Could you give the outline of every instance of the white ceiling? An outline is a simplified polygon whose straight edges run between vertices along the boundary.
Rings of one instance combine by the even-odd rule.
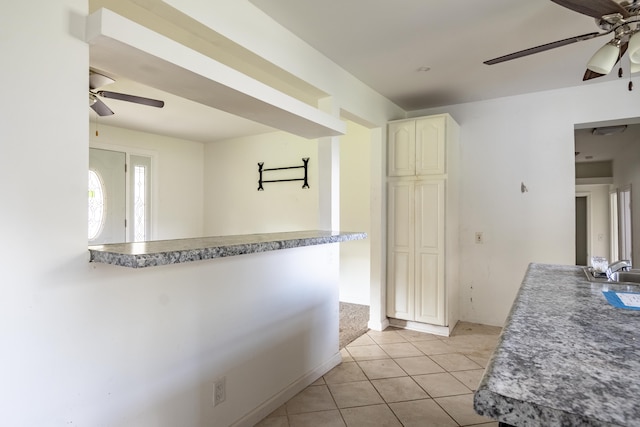
[[[115,115],[99,117],[91,108],[89,112],[92,130],[95,126],[108,125],[195,141],[208,142],[275,131],[275,129],[171,94],[110,73],[105,73],[117,81],[99,89],[141,96],[165,101],[165,106],[161,109],[113,99],[100,98],[113,111]]]
[[[414,110],[591,83],[582,83],[586,64],[593,53],[610,39],[605,37],[577,43],[508,62],[488,66],[483,61],[542,44],[599,30],[593,18],[571,11],[548,0],[484,0],[480,2],[433,0],[322,0],[250,0],[274,19],[367,84],[406,110]],[[416,71],[421,67],[431,67],[429,72]]]
[[[598,30],[593,19],[564,8],[548,0],[484,0],[480,2],[462,2],[439,0],[295,0],[249,0],[268,15],[374,89],[408,111],[565,87],[591,84],[616,78],[612,75],[582,83],[586,62],[595,51],[607,41],[608,37],[581,42],[496,65],[484,65],[483,61],[516,51],[557,40]],[[117,114],[97,119],[101,123],[207,142],[244,135],[263,133],[274,129],[111,75],[117,82],[103,89],[162,99],[167,103],[162,110],[110,99],[104,101]],[[620,84],[620,91],[627,91],[625,78]],[[428,72],[417,71],[421,67],[430,67]],[[621,64],[628,69],[626,56]],[[91,109],[92,123],[97,117]]]

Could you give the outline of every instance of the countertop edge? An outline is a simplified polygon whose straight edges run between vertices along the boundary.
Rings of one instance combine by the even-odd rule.
[[[130,268],[142,268],[198,261],[285,249],[367,239],[367,234],[363,232],[349,232],[314,230],[297,232],[267,233],[246,235],[218,236],[199,238],[143,242],[137,243],[109,244],[89,247],[90,262],[107,264]]]

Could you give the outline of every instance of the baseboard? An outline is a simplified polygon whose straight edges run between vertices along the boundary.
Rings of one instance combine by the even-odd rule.
[[[232,427],[252,427],[288,401],[311,384],[342,362],[340,351],[331,357],[327,362],[307,373],[265,402],[232,424]]]
[[[453,330],[456,324],[445,326],[435,325],[412,321],[390,318],[388,323],[392,326],[404,329],[412,330],[443,336],[449,336]]]
[[[382,321],[377,321],[369,320],[368,324],[368,328],[377,331],[382,331],[386,329],[386,328],[390,326],[390,323],[388,318],[386,318]]]

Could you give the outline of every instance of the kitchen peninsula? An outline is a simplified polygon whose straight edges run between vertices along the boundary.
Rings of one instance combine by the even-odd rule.
[[[640,286],[588,281],[582,267],[530,264],[496,348],[474,397],[475,412],[494,418],[502,423],[519,427],[534,426],[640,426],[640,406],[637,401],[640,394],[640,311],[616,308],[607,302],[602,291],[640,292]]]
[[[307,231],[238,235],[154,241],[99,245],[89,246],[90,262],[97,262],[133,268],[139,268],[181,263],[283,249],[364,239],[367,233],[313,230]]]

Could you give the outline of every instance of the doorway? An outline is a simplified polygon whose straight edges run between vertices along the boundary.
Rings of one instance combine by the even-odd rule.
[[[122,151],[90,147],[89,154],[88,231],[88,240],[91,245],[114,243],[133,242],[152,240],[152,219],[151,214],[152,208],[152,158],[145,155],[132,154]]]

